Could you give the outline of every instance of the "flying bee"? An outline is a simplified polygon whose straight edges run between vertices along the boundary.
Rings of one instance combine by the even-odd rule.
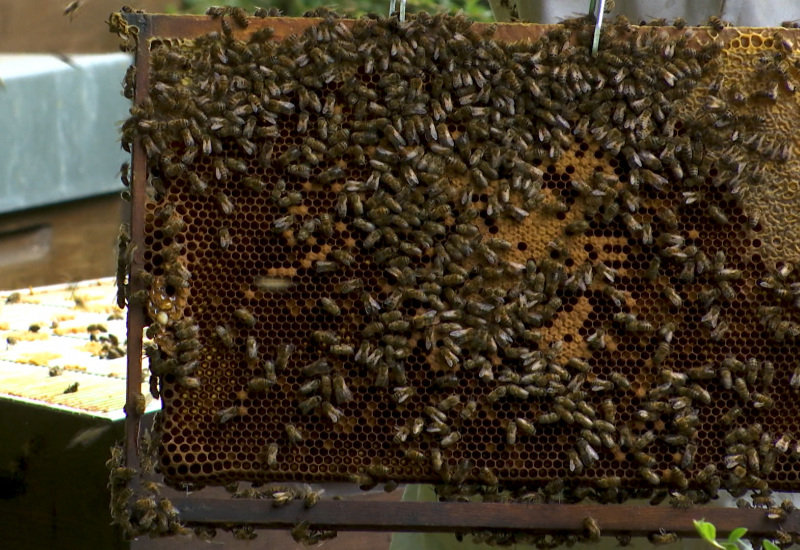
[[[78,9],[83,5],[83,0],[76,0],[69,3],[63,11],[63,15],[68,15],[71,22]]]

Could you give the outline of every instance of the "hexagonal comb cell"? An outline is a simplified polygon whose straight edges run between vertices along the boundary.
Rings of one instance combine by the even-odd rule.
[[[683,29],[606,27],[597,58],[588,53],[592,30],[576,24],[534,31],[529,41],[504,40],[505,32],[454,17],[419,15],[403,25],[387,20],[345,21],[330,17],[298,27],[298,34],[276,41],[264,20],[233,37],[226,19],[221,32],[189,40],[152,43],[149,98],[136,108],[125,129],[141,139],[148,161],[144,270],[154,347],[147,352],[164,405],[159,463],[168,483],[221,484],[235,480],[388,481],[540,487],[558,478],[568,487],[593,486],[595,499],[615,500],[619,482],[644,494],[655,486],[685,491],[700,502],[721,488],[797,488],[800,451],[793,405],[800,381],[795,365],[798,330],[794,207],[797,166],[789,123],[796,107],[793,33],[746,35],[727,29],[719,37]]]

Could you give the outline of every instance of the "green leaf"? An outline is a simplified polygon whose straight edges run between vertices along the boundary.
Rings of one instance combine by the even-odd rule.
[[[739,546],[734,542],[723,542],[721,545],[724,550],[740,550]]]
[[[696,529],[701,537],[707,541],[713,544],[717,545],[715,540],[716,538],[716,530],[715,526],[711,523],[703,520],[694,520],[693,522]]]
[[[736,542],[740,540],[747,532],[747,528],[737,528],[732,531],[729,535],[727,540],[730,542]]]
[[[764,550],[780,550],[779,547],[772,542],[768,540],[764,540],[763,542],[763,546]]]

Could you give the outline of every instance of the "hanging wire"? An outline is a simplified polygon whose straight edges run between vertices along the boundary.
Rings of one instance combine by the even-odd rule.
[[[593,38],[592,55],[597,55],[603,18],[605,11],[605,6],[606,0],[590,0],[589,15],[595,15],[595,8],[599,8],[596,11],[596,24]]]

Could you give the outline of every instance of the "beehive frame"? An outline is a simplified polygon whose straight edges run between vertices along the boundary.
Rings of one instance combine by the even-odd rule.
[[[129,23],[139,28],[139,44],[137,52],[136,102],[147,96],[150,52],[148,38],[191,38],[219,28],[219,22],[206,18],[147,16],[137,15],[127,15]],[[146,161],[141,144],[137,142],[134,148],[132,218],[131,226],[134,243],[139,243],[138,251],[147,250],[144,241]],[[141,357],[141,335],[145,312],[140,308],[132,307],[129,316],[129,355],[131,362],[128,381],[132,381],[134,388],[137,375],[141,377],[141,365],[136,358]],[[642,512],[642,517],[652,521],[645,521],[641,525],[641,532],[651,532],[668,525],[671,520],[682,524],[674,529],[688,535],[691,531],[689,519],[692,513],[654,509]],[[773,531],[775,527],[764,520],[763,512],[738,511],[732,515],[720,516],[719,522],[723,531],[726,524],[732,527],[744,525],[750,527],[753,533]],[[580,529],[581,518],[589,516],[598,518],[607,530],[614,531],[614,520],[610,518],[608,507],[600,508],[579,506],[564,516],[568,525]],[[535,37],[547,32],[548,27],[525,25],[503,25],[497,28],[495,38],[510,40]],[[250,31],[262,25],[274,28],[278,37],[283,32],[297,32],[302,28],[315,24],[314,20],[290,20],[270,19],[263,22],[254,19]],[[319,510],[310,512],[321,516],[316,524],[342,527],[339,522],[325,522],[326,507],[333,514],[333,504],[321,503]],[[535,530],[527,511],[509,516],[522,521],[506,528],[520,527]],[[128,459],[135,465],[136,431],[128,430]],[[453,515],[454,522],[450,525],[447,518],[442,523],[455,530],[484,524],[473,524],[468,521],[459,524]],[[144,265],[144,257],[133,254],[133,269]],[[184,507],[178,507],[189,515],[185,518],[191,521],[193,505],[187,502]],[[540,517],[542,526],[553,526],[549,513]],[[131,279],[131,294],[141,290],[139,283]],[[199,512],[192,520],[202,523],[208,517]],[[737,215],[740,222],[746,223],[747,217],[739,210]],[[629,530],[629,522],[625,525],[619,524],[620,530]],[[705,516],[711,520],[714,511],[708,510]],[[389,529],[399,530],[399,525],[392,523]],[[787,522],[783,528],[794,531]],[[368,526],[370,521],[365,521],[360,527]],[[410,522],[419,529],[420,523]]]

